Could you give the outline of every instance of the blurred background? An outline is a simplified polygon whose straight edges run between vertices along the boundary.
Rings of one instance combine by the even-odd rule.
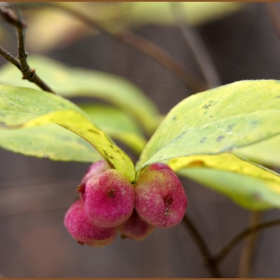
[[[118,237],[110,246],[99,248],[94,248],[78,245],[71,237],[63,225],[63,217],[68,208],[77,198],[76,188],[89,165],[85,163],[58,162],[28,157],[0,149],[0,274],[5,277],[211,277],[198,248],[182,223],[171,229],[157,229],[143,241],[122,240]],[[26,33],[27,51],[31,54],[43,55],[73,67],[85,68],[108,73],[124,78],[138,86],[159,108],[162,115],[166,114],[174,105],[194,92],[172,73],[143,53],[98,30],[93,30],[69,14],[58,9],[38,7],[22,3],[21,7],[28,26]],[[275,30],[265,3],[195,3],[182,9],[185,27],[190,28],[199,34],[203,40],[212,59],[221,84],[248,79],[280,79],[280,39]],[[175,16],[171,3],[72,3],[105,21],[121,24],[133,32],[154,43],[169,53],[199,77],[204,79]],[[187,211],[213,252],[217,251],[236,234],[248,225],[250,213],[223,196],[189,180],[182,178],[189,202]],[[280,245],[278,241],[280,228],[274,227],[263,231],[259,234],[251,269],[250,277],[279,277],[280,273],[279,259]],[[224,277],[238,277],[239,263],[244,243],[243,241],[221,262],[221,272]],[[2,46],[13,54],[18,54],[14,29],[1,20],[0,31],[0,41]],[[270,220],[279,217],[279,210],[270,210],[262,214],[262,220]],[[0,64],[4,65],[7,61],[0,57]]]

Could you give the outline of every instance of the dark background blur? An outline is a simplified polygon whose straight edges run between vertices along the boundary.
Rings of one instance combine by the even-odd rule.
[[[172,229],[158,229],[146,239],[140,242],[117,238],[110,246],[99,248],[94,248],[78,245],[70,236],[63,225],[63,217],[68,207],[77,197],[75,189],[89,164],[56,162],[19,155],[0,149],[0,274],[6,277],[210,277],[208,270],[204,266],[202,256],[182,223]],[[249,3],[246,8],[227,17],[199,26],[198,30],[205,41],[223,84],[246,79],[280,79],[280,41],[273,28],[264,3]],[[124,77],[139,86],[159,107],[162,114],[166,113],[177,103],[192,93],[175,76],[143,54],[123,44],[104,34],[90,37],[83,37],[64,47],[47,51],[45,55],[69,65],[102,71]],[[183,179],[189,202],[187,211],[206,240],[213,253],[248,224],[249,212],[232,203],[229,199],[188,180]],[[260,233],[253,260],[251,277],[280,277],[280,247],[279,238],[280,228],[274,227]],[[133,31],[162,47],[197,74],[198,69],[191,53],[178,27],[147,25]],[[236,277],[243,243],[233,250],[221,264],[221,270],[224,277]],[[279,210],[271,210],[263,214],[262,219],[267,220],[279,217]],[[5,60],[0,57],[0,63],[4,64]],[[12,48],[16,53],[16,44]]]

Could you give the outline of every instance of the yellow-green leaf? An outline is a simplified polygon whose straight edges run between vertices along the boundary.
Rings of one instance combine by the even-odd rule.
[[[88,119],[84,116],[77,112],[68,110],[61,111],[57,111],[47,114],[41,116],[27,122],[21,127],[29,127],[38,126],[50,123],[54,123],[59,125],[73,132],[81,137],[91,144],[110,164],[114,168],[123,172],[131,181],[135,181],[135,175],[134,166],[130,158],[117,146],[114,143],[104,132],[97,127]]]
[[[44,126],[21,129],[0,129],[0,146],[3,148],[13,152],[19,153],[24,155],[60,161],[70,161],[89,162],[91,163],[102,159],[101,155],[87,142],[77,135],[55,124],[49,124]]]
[[[72,110],[76,111],[85,116],[87,115],[78,107],[73,103],[61,97],[40,90],[36,90],[32,89],[13,86],[0,85],[0,125],[9,126],[13,126],[21,124],[26,122],[30,120],[35,117],[58,110]]]
[[[153,104],[144,94],[141,90],[125,79],[108,74],[96,71],[69,67],[50,59],[40,56],[31,56],[27,58],[31,67],[36,69],[37,72],[50,87],[58,94],[68,98],[78,96],[85,96],[98,98],[104,100],[113,104],[125,111],[140,122],[143,127],[148,133],[152,133],[158,125],[159,120],[159,116],[156,108]],[[34,84],[21,79],[21,73],[12,65],[9,63],[0,68],[0,83],[34,88],[38,87]]]
[[[216,154],[242,147],[273,137],[280,133],[280,82],[273,80],[257,80],[253,81],[241,81],[196,94],[187,98],[181,102],[170,111],[150,140],[146,146],[137,165],[138,169],[154,162],[164,162],[174,158],[199,154]]]
[[[277,167],[280,168],[280,135],[277,135],[277,136],[255,144],[238,149],[233,150],[233,154],[234,153],[244,158],[246,158],[257,163],[270,167],[275,168]]]
[[[25,88],[6,86],[0,86],[0,123],[2,127],[17,128],[26,128],[48,124],[52,123],[57,124],[73,132],[81,137],[91,144],[109,163],[113,167],[121,171],[133,182],[135,178],[135,173],[134,166],[130,158],[118,147],[114,143],[105,133],[91,122],[83,111],[74,104],[64,98],[48,93],[42,91]]]
[[[258,165],[246,161],[230,153],[222,153],[224,154],[212,155],[199,155],[173,159],[168,162],[169,166],[180,174],[190,178],[227,196],[243,207],[253,210],[262,210],[274,207],[280,207],[280,175],[277,173]]]

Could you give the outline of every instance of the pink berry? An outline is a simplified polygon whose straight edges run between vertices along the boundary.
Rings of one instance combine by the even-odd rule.
[[[110,168],[108,164],[105,160],[100,160],[90,165],[90,166],[83,177],[80,184],[78,188],[78,192],[80,193],[82,199],[83,197],[84,199],[85,186],[86,182],[89,178],[97,175],[102,173]]]
[[[155,227],[151,225],[145,221],[139,216],[135,210],[134,210],[131,216],[125,223],[121,225],[117,228],[120,232],[121,233],[123,238],[127,237],[134,240],[141,240],[148,236],[154,229]]]
[[[81,199],[72,204],[66,213],[64,220],[64,224],[67,229],[73,238],[81,244],[85,243],[91,246],[102,246],[107,245],[113,241],[116,237],[117,233],[115,228],[104,228],[94,225],[92,221],[89,219],[84,210],[84,203]]]
[[[85,190],[85,210],[89,218],[94,221],[97,225],[104,227],[114,227],[119,225],[126,221],[131,216],[135,202],[135,192],[133,187],[127,177],[120,171],[114,169],[110,169],[100,174],[90,178],[87,180]]]
[[[183,187],[177,175],[172,171],[163,169],[159,170],[151,170],[140,174],[139,178],[135,185],[136,198],[135,201],[135,209],[140,216],[149,223],[155,226],[167,228],[177,225],[182,219],[186,211],[187,201],[186,195]]]

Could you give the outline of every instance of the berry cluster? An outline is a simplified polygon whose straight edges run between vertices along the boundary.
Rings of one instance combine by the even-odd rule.
[[[141,173],[135,185],[132,185],[123,173],[117,170],[110,168],[105,161],[100,161],[91,165],[82,180],[78,190],[80,194],[80,199],[71,205],[64,218],[64,224],[71,236],[81,244],[85,244],[95,247],[107,245],[111,243],[117,235],[118,230],[121,234],[122,238],[130,238],[134,240],[141,240],[150,234],[155,227],[169,228],[178,224],[183,219],[187,204],[187,199],[182,184],[176,175],[167,165],[160,163],[153,164],[147,168],[146,172]]]

